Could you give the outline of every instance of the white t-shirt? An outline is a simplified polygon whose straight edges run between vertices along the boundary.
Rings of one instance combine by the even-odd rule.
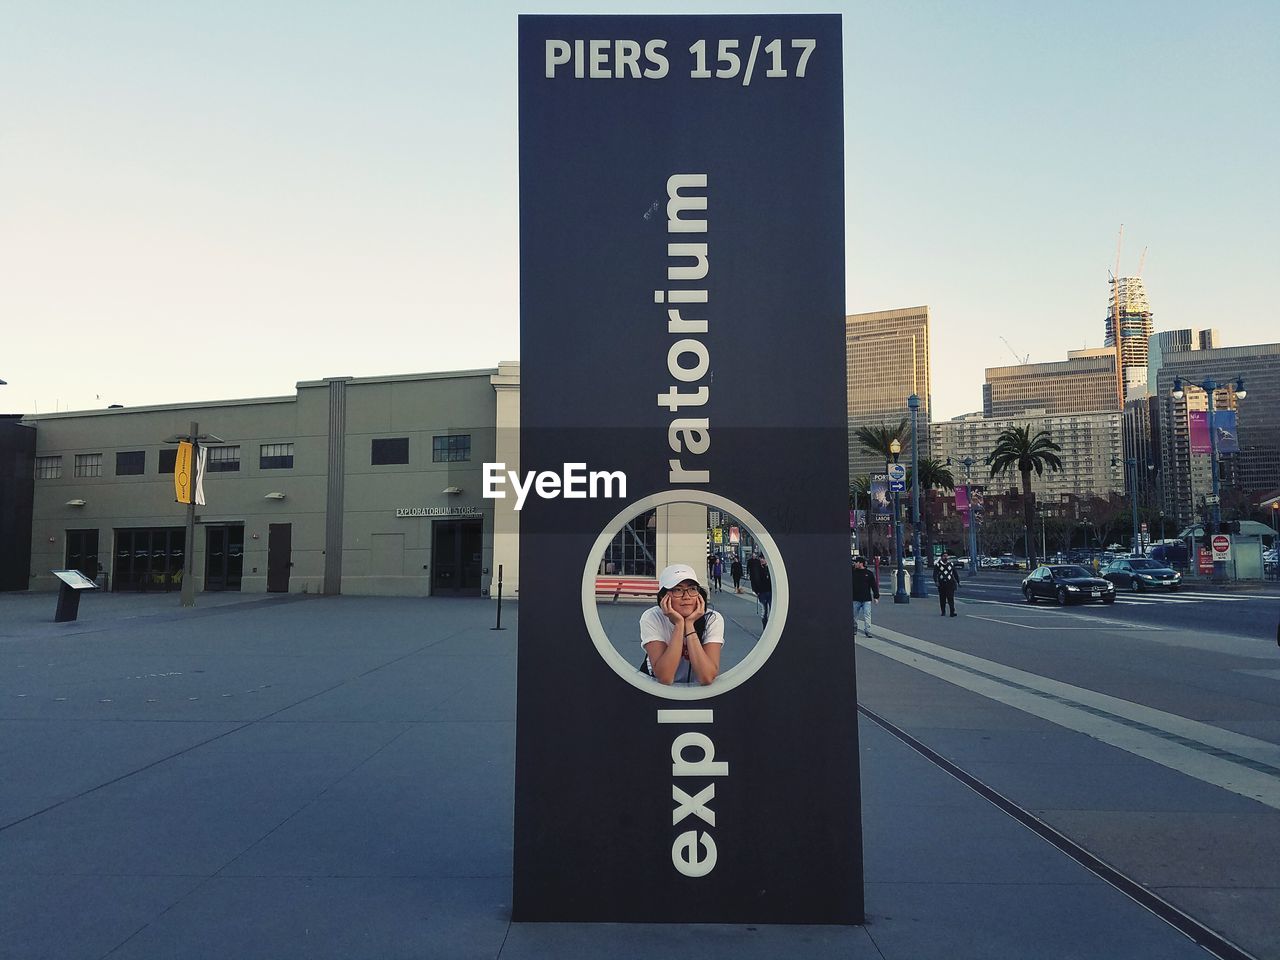
[[[666,643],[671,642],[674,626],[658,604],[644,611],[639,621],[641,646],[657,640]],[[724,619],[714,611],[707,611],[704,633],[701,643],[724,643]],[[686,654],[676,671],[673,681],[677,683],[691,682],[691,665]],[[652,672],[652,663],[646,655],[645,672]]]

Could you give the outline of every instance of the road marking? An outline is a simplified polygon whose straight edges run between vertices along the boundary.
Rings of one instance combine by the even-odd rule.
[[[1042,626],[1034,625],[1027,623],[1018,623],[986,617],[974,614],[966,614],[969,618],[1004,624],[1030,630],[1047,631],[1096,631],[1101,629],[1112,630],[1161,630],[1162,628],[1141,624],[1133,624],[1120,621],[1108,621],[1106,627],[1101,627],[1095,622],[1088,626],[1064,626],[1058,623]],[[1077,617],[1076,619],[1090,620],[1092,618],[1083,618]]]
[[[980,695],[1093,738],[1205,782],[1280,810],[1280,745],[1261,740],[990,661],[880,627],[876,639],[858,638],[860,646]]]

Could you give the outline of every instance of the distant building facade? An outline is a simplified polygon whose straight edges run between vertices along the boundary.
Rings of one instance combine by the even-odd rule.
[[[196,590],[417,596],[486,594],[501,563],[508,596],[519,591],[518,520],[511,497],[495,500],[482,497],[482,465],[497,460],[518,471],[518,363],[494,369],[300,382],[292,396],[34,415],[23,421],[34,438],[34,499],[31,518],[30,589],[53,590],[52,568],[77,568],[116,591],[173,591],[181,589],[187,552],[191,551]],[[193,420],[202,432],[223,439],[206,444],[205,505],[196,507],[195,543],[186,542],[185,507],[175,502],[173,435],[185,434]]]
[[[1065,496],[1104,496],[1124,489],[1121,411],[1099,411],[1053,415],[1044,411],[1030,412],[1025,416],[989,418],[975,413],[930,425],[932,455],[940,459],[951,458],[953,465],[968,456],[980,461],[991,453],[1001,432],[1009,426],[1026,426],[1034,433],[1044,429],[1061,448],[1062,471],[1031,475],[1031,486],[1037,497],[1061,500]],[[975,481],[980,479],[993,494],[1011,486],[1020,488],[1022,478],[1016,472],[993,478],[989,478],[989,469],[980,462],[974,466]]]
[[[1166,513],[1185,524],[1202,515],[1204,497],[1211,492],[1211,467],[1208,454],[1192,452],[1188,413],[1207,409],[1207,394],[1196,385],[1209,378],[1221,385],[1215,393],[1216,410],[1236,410],[1239,453],[1222,457],[1221,486],[1256,493],[1275,488],[1280,474],[1280,343],[1175,351],[1164,356],[1158,374],[1156,394]],[[1179,400],[1172,397],[1174,378],[1183,377],[1184,398]],[[1242,375],[1248,396],[1242,399],[1235,397],[1234,383]]]
[[[861,426],[895,426],[908,415],[907,398],[914,393],[921,399],[918,420],[921,437],[921,456],[928,456],[928,426],[930,405],[929,307],[922,306],[850,315],[846,317],[846,357],[848,380],[849,463],[851,476],[884,471],[882,458],[864,452],[853,436]],[[902,462],[910,462],[910,436],[904,439]]]
[[[983,390],[983,416],[996,418],[1025,416],[1034,409],[1057,415],[1119,409],[1116,400],[1116,359],[1114,349],[1096,348],[1069,352],[1066,361],[993,367],[986,369]]]

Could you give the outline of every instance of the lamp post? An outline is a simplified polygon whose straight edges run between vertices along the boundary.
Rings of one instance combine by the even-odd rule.
[[[1193,384],[1206,392],[1210,443],[1212,493],[1211,504],[1211,521],[1212,531],[1206,531],[1206,537],[1211,539],[1213,535],[1220,532],[1221,519],[1217,432],[1214,420],[1215,390],[1227,384],[1220,384],[1209,377],[1197,384]],[[1226,579],[1226,560],[1218,560],[1215,555],[1213,562],[1213,580],[1222,581]],[[1183,380],[1180,376],[1176,376],[1171,394],[1174,400],[1182,400],[1184,396]],[[1244,399],[1247,395],[1242,376],[1238,376],[1235,385],[1235,395],[1237,399]]]
[[[1127,458],[1123,461],[1125,465],[1126,487],[1131,503],[1132,527],[1131,556],[1139,556],[1139,525],[1137,503],[1137,463],[1136,458]],[[1121,461],[1113,457],[1111,462],[1113,467],[1119,465]]]
[[[211,434],[201,434],[197,422],[191,421],[188,434],[177,434],[166,439],[166,443],[188,442],[192,445],[189,486],[189,498],[187,502],[182,584],[180,602],[182,607],[195,607],[194,574],[195,533],[196,520],[195,516],[196,494],[200,477],[198,472],[201,443],[223,443],[222,439]]]
[[[971,485],[971,468],[977,461],[973,457],[967,456],[957,461],[965,467],[965,490],[968,507],[967,513],[969,556],[970,563],[969,572],[970,576],[976,576],[980,568],[977,539],[977,515],[975,510]],[[946,464],[951,465],[952,461],[948,456]]]
[[[1273,529],[1276,530],[1277,535],[1280,536],[1280,501],[1276,501],[1271,504],[1272,522]]]
[[[893,523],[896,564],[896,582],[893,600],[895,604],[904,603],[909,603],[910,599],[905,587],[905,572],[903,554],[903,533],[901,524],[900,493],[893,491]],[[895,437],[889,445],[893,463],[897,465],[902,443]]]
[[[912,435],[912,501],[913,551],[915,558],[915,566],[910,595],[917,598],[927,598],[929,595],[924,574],[924,559],[921,554],[920,509],[921,484],[919,475],[918,438],[918,411],[920,404],[920,398],[914,393],[906,400],[911,413]]]

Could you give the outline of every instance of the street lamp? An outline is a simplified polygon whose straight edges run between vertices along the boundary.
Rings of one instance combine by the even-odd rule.
[[[192,473],[189,483],[189,498],[187,502],[181,597],[181,607],[195,607],[194,578],[195,530],[195,512],[199,474],[199,457],[201,445],[207,443],[223,443],[222,438],[209,434],[200,434],[198,423],[192,420],[187,434],[177,434],[166,438],[165,443],[189,442],[192,446],[191,455],[191,468]]]
[[[975,458],[967,456],[956,461],[965,468],[965,492],[968,505],[967,516],[969,552],[970,562],[969,571],[970,576],[976,576],[980,568],[977,540],[977,514],[975,510],[971,485],[971,467],[978,462]],[[946,461],[948,465],[952,465],[952,460],[949,456]]]
[[[1139,556],[1139,524],[1137,506],[1137,463],[1136,458],[1128,458],[1123,461],[1126,468],[1126,484],[1131,502],[1132,526],[1131,556]],[[1112,467],[1119,465],[1120,461],[1113,457],[1111,463]],[[1129,479],[1132,472],[1132,480]]]
[[[913,553],[915,557],[915,565],[910,594],[917,598],[927,598],[929,594],[923,572],[924,565],[921,553],[920,510],[921,483],[919,474],[918,439],[918,411],[920,404],[920,398],[914,393],[906,400],[911,413],[912,435],[912,510],[913,536]]]
[[[1214,406],[1215,390],[1228,384],[1220,384],[1209,377],[1195,385],[1206,392],[1210,443],[1212,494],[1210,503],[1212,516],[1212,532],[1206,532],[1207,538],[1220,531],[1221,521],[1217,433],[1214,421]],[[1226,562],[1215,557],[1213,563],[1213,580],[1218,581],[1226,580]],[[1185,396],[1183,388],[1183,378],[1176,376],[1171,394],[1174,400],[1182,400]],[[1235,380],[1234,391],[1237,399],[1244,399],[1247,395],[1242,375]]]
[[[910,599],[905,587],[905,572],[903,554],[903,534],[901,524],[900,496],[896,489],[893,493],[893,522],[897,580],[893,599],[895,604],[904,603],[909,603]],[[901,448],[901,442],[895,437],[890,444],[890,452],[892,456],[892,462],[897,465]],[[919,576],[918,568],[915,575]],[[917,568],[919,562],[917,557]]]

